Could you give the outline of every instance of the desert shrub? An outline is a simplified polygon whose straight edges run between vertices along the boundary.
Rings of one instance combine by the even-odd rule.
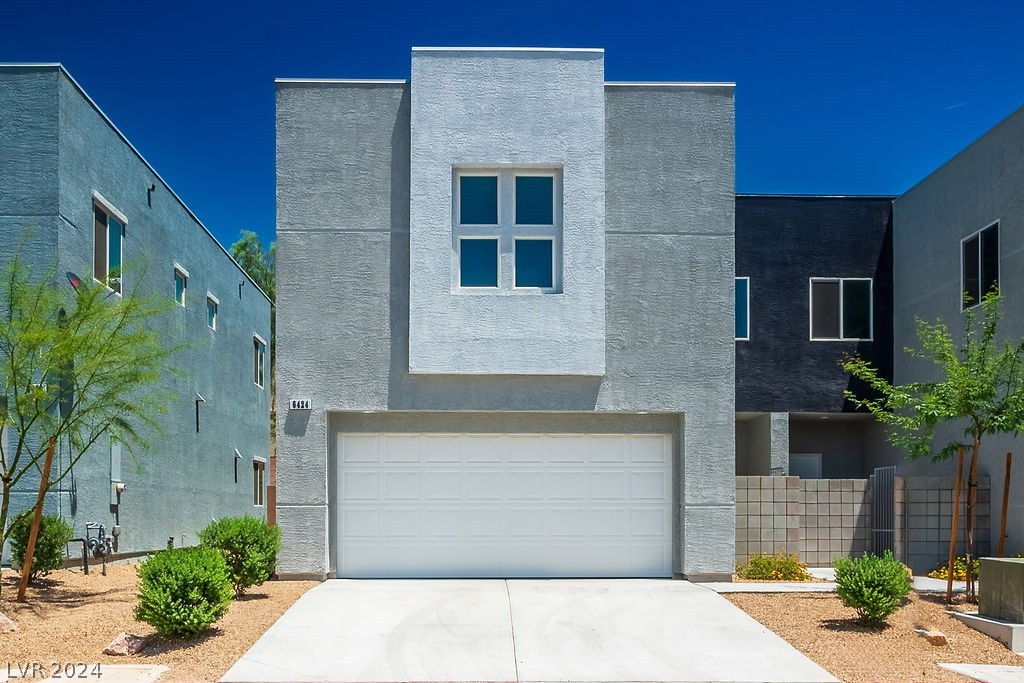
[[[160,551],[141,564],[138,569],[140,583],[135,618],[148,624],[164,635],[193,638],[201,634],[226,613],[233,595],[229,569],[221,553],[217,550],[199,547]]]
[[[966,556],[958,556],[954,558],[953,573],[953,579],[959,581],[966,581],[967,560]],[[928,573],[929,578],[948,580],[948,563],[941,563],[938,568]],[[971,562],[972,566],[972,573],[975,578],[978,578],[980,574],[980,560],[974,557]]]
[[[73,535],[73,529],[61,517],[43,514],[41,520],[33,556],[33,561],[29,577],[30,583],[54,570],[61,568],[66,559],[66,547]],[[9,537],[13,559],[23,567],[34,513],[34,509],[28,509],[14,517],[9,526]]]
[[[276,568],[277,555],[281,547],[281,533],[278,527],[268,525],[263,519],[246,516],[239,518],[225,518],[213,522],[198,534],[202,546],[216,549],[222,553],[229,567],[232,583],[236,594],[241,594],[249,587],[261,584],[273,574]]]
[[[861,624],[873,626],[882,626],[887,618],[903,604],[910,590],[911,582],[905,567],[893,557],[889,550],[881,557],[868,553],[859,558],[840,558],[834,562],[836,576],[837,592],[844,605],[856,609]]]
[[[783,552],[774,554],[761,554],[750,557],[747,563],[738,565],[736,571],[738,578],[759,580],[798,581],[811,579],[806,564],[800,561],[796,554],[787,554]]]

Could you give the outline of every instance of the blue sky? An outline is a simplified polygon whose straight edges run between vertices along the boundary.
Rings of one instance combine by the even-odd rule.
[[[515,3],[417,2],[196,2],[152,3],[145,0],[42,3],[37,0],[6,0],[0,23],[0,62],[60,61],[221,241],[228,246],[242,229],[253,229],[268,241],[274,232],[274,77],[407,78],[411,47],[468,45],[604,47],[607,80],[736,81],[737,191],[777,193],[896,194],[907,189],[1024,102],[1024,2],[873,1],[753,2],[710,0],[699,3],[592,2],[519,0]]]

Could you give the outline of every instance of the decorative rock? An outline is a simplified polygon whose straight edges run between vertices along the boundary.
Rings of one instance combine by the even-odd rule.
[[[0,633],[6,633],[17,632],[18,628],[16,624],[0,612]]]
[[[947,645],[947,638],[945,634],[939,631],[927,629],[916,629],[916,632],[921,636],[925,638],[934,646],[943,646]]]
[[[146,638],[121,632],[103,651],[103,654],[117,656],[132,655],[136,654],[142,650],[145,644]]]

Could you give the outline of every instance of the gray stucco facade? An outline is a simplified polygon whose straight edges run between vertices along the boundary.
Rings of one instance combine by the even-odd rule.
[[[665,433],[672,436],[672,572],[688,576],[730,574],[734,564],[734,352],[732,307],[734,266],[734,148],[733,87],[728,84],[604,84],[601,51],[433,50],[414,53],[411,81],[277,81],[278,347],[277,385],[283,407],[290,398],[311,398],[313,410],[290,410],[278,421],[278,521],[286,537],[279,569],[284,574],[334,575],[338,566],[336,436],[343,432]],[[557,167],[564,183],[562,291],[542,294],[498,293],[476,304],[452,288],[452,176],[459,164]],[[500,127],[447,129],[441,108],[454,89],[461,99],[452,126],[473,111]],[[460,89],[451,74],[481,87]]]
[[[74,272],[87,279],[94,273],[94,206],[115,212],[127,220],[122,244],[124,292],[137,286],[142,295],[175,296],[174,268],[177,264],[188,273],[184,307],[176,307],[158,323],[169,346],[185,342],[189,346],[174,356],[175,374],[168,373],[154,390],[176,396],[162,422],[163,430],[135,460],[124,448],[119,468],[108,439],[98,443],[75,464],[74,473],[48,494],[47,511],[64,515],[81,536],[87,521],[122,527],[117,551],[129,553],[163,548],[172,536],[176,545],[194,545],[197,532],[215,518],[248,514],[262,516],[265,508],[254,506],[253,461],[269,459],[269,373],[262,389],[254,383],[253,337],[270,340],[270,301],[69,75],[58,65],[0,66],[0,175],[5,181],[0,197],[0,264],[19,250],[35,267]],[[34,503],[38,483],[25,478],[15,493],[13,513]],[[207,323],[207,296],[219,302],[214,330]],[[69,463],[68,444],[59,444],[54,466]],[[117,505],[110,495],[113,480],[127,485]],[[206,399],[199,405],[200,425],[196,430],[196,394]]]
[[[895,201],[893,239],[894,261],[894,378],[897,383],[936,379],[933,367],[900,351],[905,347],[918,347],[915,319],[945,321],[956,339],[962,330],[961,297],[961,240],[998,221],[998,281],[1005,299],[1000,334],[1016,341],[1024,336],[1024,279],[1024,199],[1020,193],[1024,183],[1024,109],[1019,109]],[[1020,439],[990,436],[983,438],[979,474],[990,478],[993,520],[1002,502],[1005,455],[1009,450],[1020,456]],[[898,462],[900,471],[909,475],[935,475],[952,473],[956,463],[910,462],[880,444],[875,455],[875,464]],[[1024,501],[1011,493],[1008,514],[1006,553],[1024,552]],[[935,442],[941,445],[962,437],[960,429],[948,428],[939,431]],[[991,525],[991,548],[997,547],[999,530],[997,523]],[[1020,470],[1015,461],[1013,489],[1019,490]]]

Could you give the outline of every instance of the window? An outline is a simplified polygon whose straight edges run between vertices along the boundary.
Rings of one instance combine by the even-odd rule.
[[[265,503],[264,498],[265,487],[264,485],[265,475],[265,461],[261,459],[253,459],[253,506],[263,507]]]
[[[266,342],[260,336],[254,336],[253,340],[254,344],[254,354],[253,358],[254,362],[253,368],[254,372],[253,378],[256,385],[262,388],[264,385],[264,378],[266,347]]]
[[[873,335],[872,279],[868,278],[812,278],[810,282],[810,323],[812,340],[871,340]]]
[[[175,300],[180,306],[185,307],[185,297],[189,275],[187,271],[181,265],[176,263],[174,266],[174,276]]]
[[[749,331],[749,277],[737,277],[735,280],[735,340],[749,340],[750,336]]]
[[[455,199],[453,239],[455,287],[484,290],[557,293],[560,289],[561,199],[560,172],[556,170],[499,169],[495,170],[455,170],[453,195]]]
[[[212,330],[217,330],[217,316],[219,304],[219,300],[215,296],[208,292],[207,295],[207,319],[208,327]]]
[[[122,290],[121,272],[122,266],[122,242],[124,235],[126,221],[121,217],[115,216],[115,212],[107,204],[94,201],[94,278],[119,294]]]
[[[997,222],[963,239],[961,243],[962,257],[962,277],[961,281],[962,309],[966,309],[979,303],[985,294],[998,286],[999,272],[999,224]]]

